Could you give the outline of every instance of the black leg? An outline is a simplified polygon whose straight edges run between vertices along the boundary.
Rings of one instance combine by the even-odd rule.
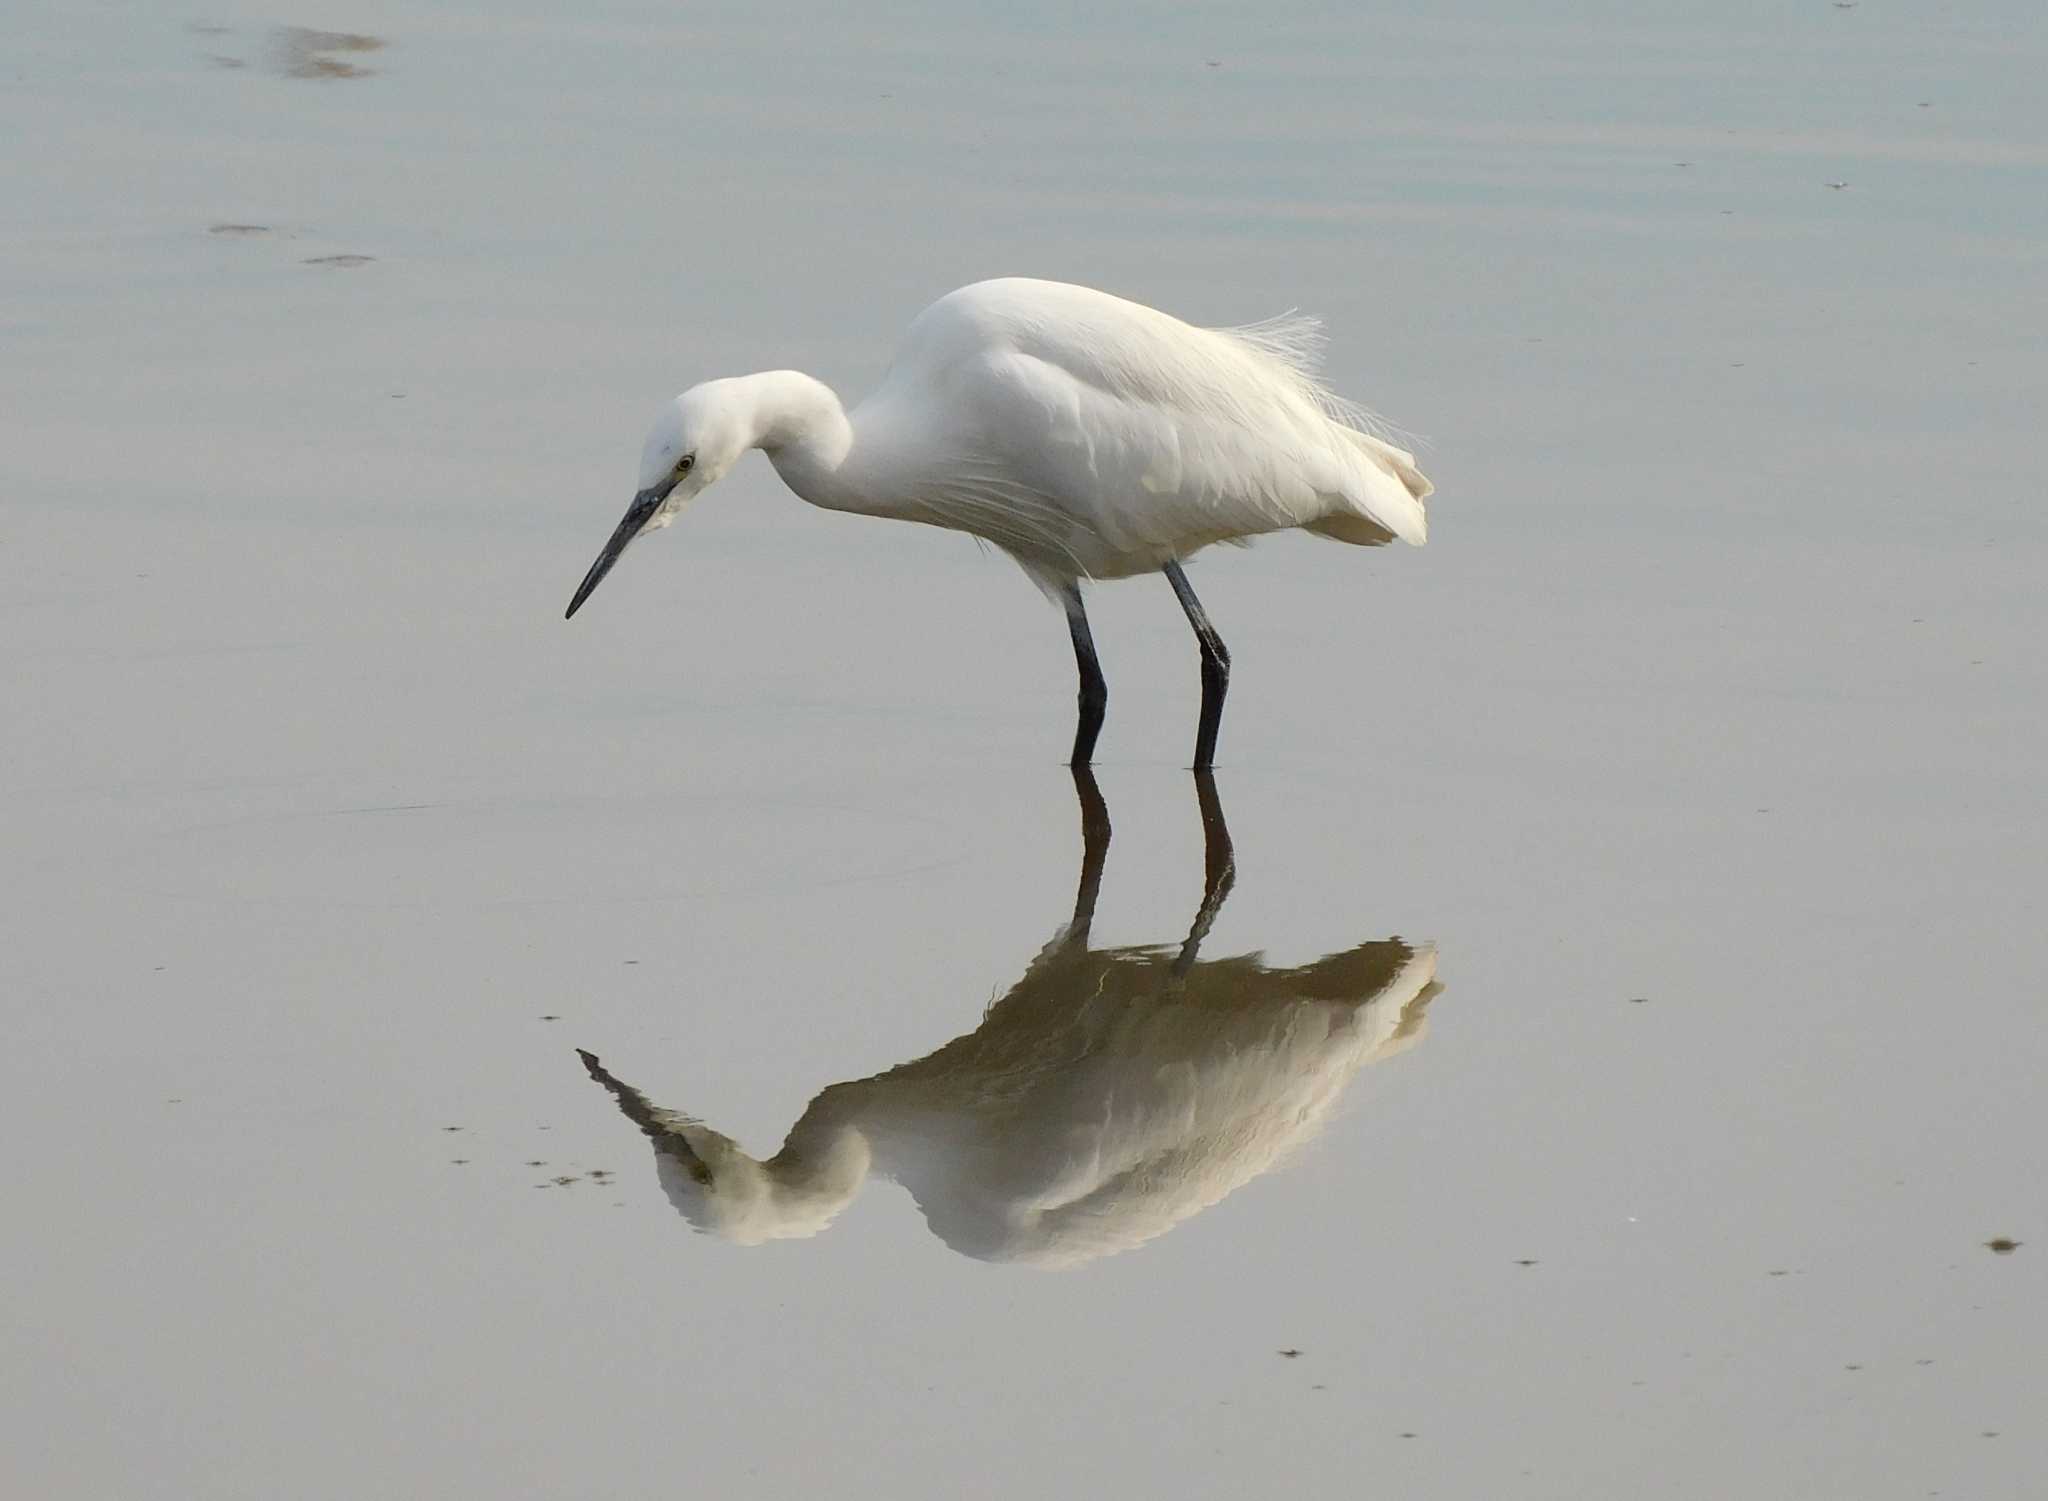
[[[1167,563],[1163,570],[1200,642],[1202,699],[1194,768],[1198,773],[1212,768],[1223,704],[1229,681],[1230,657],[1227,649],[1209,621],[1184,572],[1177,561]]]
[[[1107,692],[1078,584],[1069,584],[1065,590],[1064,601],[1079,673],[1078,724],[1070,764],[1073,768],[1082,768],[1090,764],[1104,718]]]
[[[1107,808],[1092,772],[1084,763],[1071,769],[1080,806],[1084,844],[1082,864],[1073,916],[1067,931],[1067,940],[1085,946],[1100,888],[1111,829]]]
[[[1183,946],[1172,967],[1175,976],[1184,976],[1194,964],[1200,943],[1206,937],[1235,881],[1234,850],[1212,775],[1208,770],[1195,772],[1198,803],[1204,831],[1205,879],[1202,901]]]

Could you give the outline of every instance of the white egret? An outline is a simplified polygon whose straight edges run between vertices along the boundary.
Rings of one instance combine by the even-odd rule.
[[[1295,527],[1356,545],[1425,542],[1427,481],[1410,453],[1368,432],[1369,414],[1326,389],[1316,377],[1317,322],[1295,315],[1241,328],[1199,329],[1160,311],[1079,286],[1016,278],[978,282],[944,296],[914,319],[881,386],[850,413],[822,382],[788,369],[710,381],[686,390],[664,409],[644,445],[638,494],[567,606],[572,617],[634,538],[662,527],[751,448],[761,448],[797,496],[828,509],[914,521],[969,533],[1006,550],[1065,611],[1080,674],[1079,721],[1071,763],[1088,764],[1102,723],[1107,691],[1084,610],[1080,582],[1164,572],[1200,642],[1202,703],[1194,765],[1212,765],[1230,658],[1183,573],[1182,560],[1207,545]]]
[[[773,1157],[758,1160],[698,1119],[660,1107],[583,1051],[584,1066],[651,1141],[661,1188],[692,1225],[743,1245],[818,1234],[852,1200],[871,1172],[893,1179],[911,1192],[931,1230],[955,1250],[978,1259],[1060,1268],[1142,1245],[1280,1163],[1317,1133],[1358,1071],[1419,1042],[1437,985],[1435,947],[1392,938],[1364,943],[1297,968],[1268,968],[1257,954],[1198,961],[1197,950],[1230,885],[1233,862],[1213,786],[1201,785],[1208,853],[1206,891],[1188,937],[1178,946],[1095,949],[1087,941],[1109,828],[1088,770],[1078,769],[1087,846],[1074,914],[973,1031],[908,1064],[820,1090]]]

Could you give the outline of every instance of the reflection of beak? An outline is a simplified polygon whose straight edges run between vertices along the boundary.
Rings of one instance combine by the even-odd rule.
[[[579,1048],[578,1053],[590,1077],[612,1093],[622,1112],[648,1136],[658,1150],[676,1159],[700,1182],[708,1180],[709,1169],[677,1127],[687,1119],[653,1105],[639,1090],[620,1081],[607,1070],[596,1056]]]
[[[637,493],[623,518],[577,589],[565,613],[565,619],[572,617],[614,565],[627,546],[652,518],[673,486],[645,489]]]

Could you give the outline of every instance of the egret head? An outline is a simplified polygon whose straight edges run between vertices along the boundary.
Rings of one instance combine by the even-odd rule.
[[[807,1237],[820,1232],[855,1195],[870,1166],[870,1151],[865,1139],[855,1132],[836,1132],[813,1153],[788,1149],[766,1162],[751,1157],[730,1138],[694,1118],[655,1105],[637,1090],[613,1077],[593,1055],[578,1050],[588,1073],[611,1093],[622,1111],[647,1135],[653,1147],[660,1186],[673,1205],[696,1230],[750,1246],[770,1240]]]
[[[626,513],[576,591],[564,617],[573,617],[635,537],[667,526],[684,506],[729,470],[753,442],[745,406],[732,380],[715,380],[690,388],[664,406],[643,447],[638,490]]]

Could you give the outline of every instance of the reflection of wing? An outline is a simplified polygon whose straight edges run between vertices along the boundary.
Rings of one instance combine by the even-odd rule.
[[[1358,1069],[1411,1041],[1436,987],[1436,950],[1395,942],[1365,945],[1294,971],[1270,971],[1248,956],[1197,964],[1182,986],[1160,988],[1167,961],[1158,950],[1118,950],[1094,956],[1097,984],[1060,995],[1007,995],[974,1035],[876,1081],[866,1115],[879,1166],[905,1183],[947,1245],[976,1257],[1060,1266],[1140,1245],[1272,1168],[1316,1133]],[[893,1152],[897,1130],[907,1130],[925,1151]],[[929,1153],[935,1131],[951,1138],[947,1162]]]
[[[1175,984],[1164,950],[1099,950],[1041,963],[991,1009],[981,1028],[931,1055],[859,1085],[859,1118],[875,1149],[875,1165],[910,1188],[936,1233],[967,1255],[1056,1267],[1141,1244],[1269,1169],[1317,1132],[1356,1070],[1418,1035],[1423,1007],[1434,993],[1435,951],[1394,940],[1367,944],[1296,970],[1268,970],[1252,955],[1199,964]]]

